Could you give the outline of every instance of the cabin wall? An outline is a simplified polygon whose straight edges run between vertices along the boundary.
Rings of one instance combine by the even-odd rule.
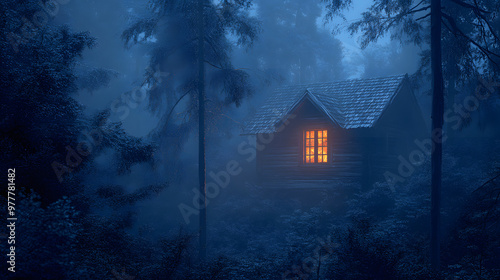
[[[367,134],[371,135],[370,154],[366,155],[370,164],[371,181],[376,181],[385,180],[383,174],[387,171],[398,175],[398,167],[401,162],[400,158],[407,160],[412,151],[418,148],[415,143],[415,140],[423,140],[428,133],[419,105],[408,84],[404,82],[399,92],[373,128],[370,128]]]
[[[348,178],[358,180],[363,172],[363,163],[362,149],[355,131],[349,131],[332,124],[330,120],[323,113],[316,109],[312,103],[307,100],[295,110],[295,117],[289,120],[289,124],[283,126],[283,130],[273,134],[272,141],[268,141],[269,135],[261,134],[257,135],[257,144],[263,146],[263,150],[257,152],[257,170],[263,183],[269,183],[273,185],[302,185],[310,183],[314,184],[323,183],[328,184],[334,181],[344,180]],[[303,135],[304,131],[311,129],[328,129],[328,163],[323,165],[303,165]]]
[[[257,144],[262,149],[257,149],[257,171],[262,184],[266,185],[292,187],[321,186],[321,184],[332,185],[336,182],[351,182],[365,186],[370,186],[373,182],[385,180],[384,173],[388,171],[397,174],[397,169],[400,162],[399,157],[408,158],[409,153],[415,149],[414,139],[423,139],[426,129],[420,110],[412,93],[408,86],[404,84],[400,92],[388,107],[374,128],[343,129],[332,123],[327,116],[307,99],[295,110],[293,119],[288,119],[289,123],[283,126],[281,131],[273,134],[257,134]],[[303,132],[310,129],[328,129],[328,147],[329,163],[322,165],[303,165]]]

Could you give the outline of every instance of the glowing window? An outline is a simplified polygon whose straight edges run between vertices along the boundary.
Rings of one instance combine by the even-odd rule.
[[[328,149],[327,134],[327,130],[309,130],[304,132],[304,163],[308,164],[317,163],[328,163]]]

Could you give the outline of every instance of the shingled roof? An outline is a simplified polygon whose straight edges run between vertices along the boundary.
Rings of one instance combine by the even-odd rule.
[[[276,131],[276,124],[283,120],[286,115],[290,113],[307,97],[315,106],[326,114],[333,122],[346,129],[372,127],[380,117],[386,108],[392,101],[398,92],[407,75],[398,75],[394,76],[366,79],[356,79],[333,82],[312,84],[278,87],[265,103],[257,112],[253,118],[246,124],[243,134],[271,133]]]

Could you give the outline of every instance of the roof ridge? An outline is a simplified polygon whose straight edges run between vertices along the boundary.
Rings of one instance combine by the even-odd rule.
[[[340,80],[337,80],[326,82],[305,83],[301,84],[292,84],[284,85],[276,87],[276,89],[284,88],[289,87],[303,87],[320,85],[337,83],[348,82],[358,81],[379,80],[392,78],[399,77],[403,78],[409,75],[406,73],[404,74],[399,74],[387,76],[383,76],[368,78],[356,78]]]

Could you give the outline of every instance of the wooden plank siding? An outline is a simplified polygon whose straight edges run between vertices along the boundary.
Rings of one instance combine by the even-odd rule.
[[[423,131],[420,110],[411,98],[412,92],[398,95],[374,127],[368,128],[343,129],[332,121],[308,99],[301,103],[294,112],[295,116],[283,130],[272,135],[272,141],[260,141],[260,139],[269,139],[270,135],[258,134],[256,138],[257,144],[266,147],[261,151],[257,150],[257,170],[260,181],[265,186],[291,187],[310,186],[318,185],[325,186],[333,186],[340,182],[355,182],[369,186],[375,181],[384,180],[383,173],[387,171],[396,172],[398,163],[398,155],[407,155],[413,147],[412,143],[415,138],[421,136]],[[328,129],[328,164],[303,164],[304,130]]]
[[[260,179],[265,183],[273,185],[281,184],[292,185],[314,181],[325,183],[325,181],[334,181],[344,178],[352,178],[359,177],[362,171],[361,167],[362,157],[361,151],[357,142],[347,131],[335,125],[307,99],[298,107],[294,113],[297,116],[280,132],[274,133],[273,141],[266,145],[264,150],[259,152],[257,162]],[[324,164],[305,165],[303,162],[303,136],[305,130],[313,130],[316,129],[328,130],[328,163]],[[267,138],[257,134],[257,141],[259,141],[259,137]]]

